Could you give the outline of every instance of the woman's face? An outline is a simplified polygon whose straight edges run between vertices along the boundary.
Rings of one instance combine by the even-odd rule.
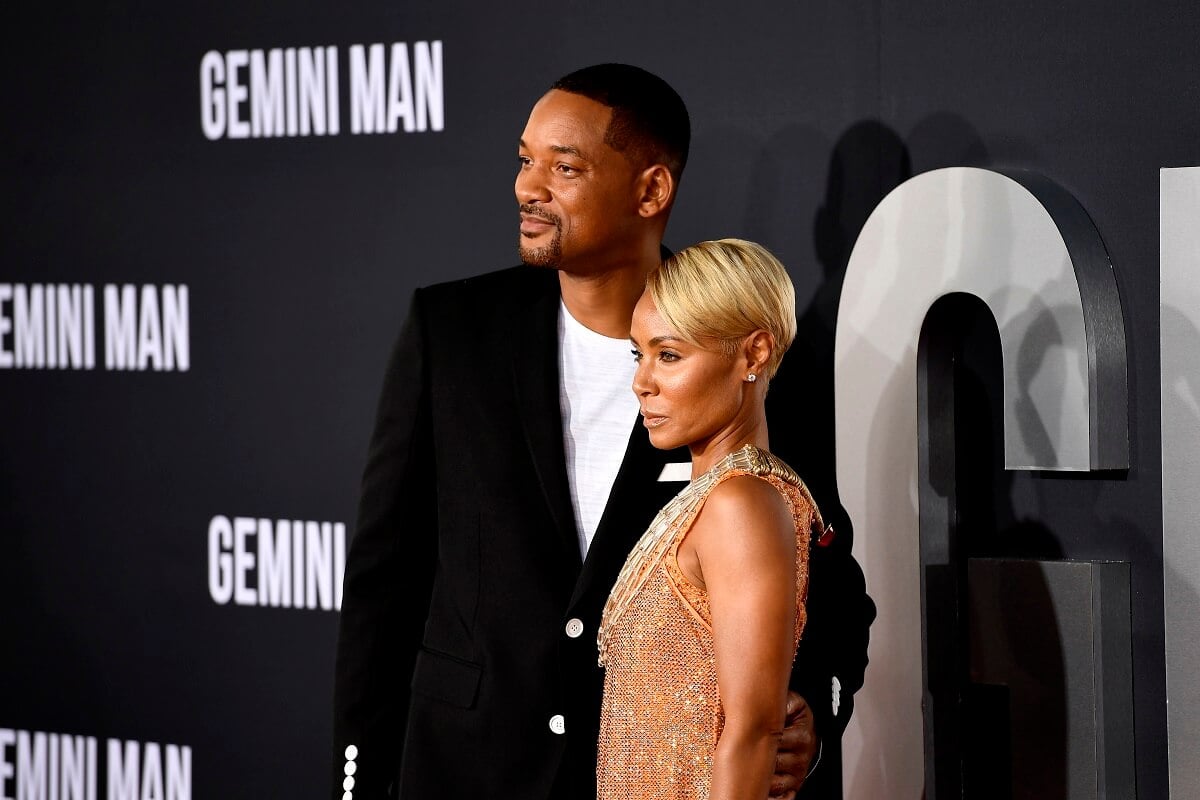
[[[751,399],[744,382],[743,356],[725,354],[715,342],[711,348],[702,348],[684,341],[661,316],[648,293],[644,293],[634,309],[631,328],[631,339],[638,364],[633,382],[633,389],[639,400],[643,422],[655,447],[665,450],[687,445],[700,450],[737,428]]]

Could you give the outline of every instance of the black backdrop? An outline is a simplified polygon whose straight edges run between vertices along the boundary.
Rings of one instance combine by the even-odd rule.
[[[0,730],[97,736],[103,797],[107,739],[175,745],[190,747],[193,797],[325,797],[335,611],[216,603],[209,587],[210,523],[218,516],[353,524],[357,485],[384,361],[413,287],[509,265],[515,261],[514,146],[530,106],[555,76],[588,63],[613,60],[642,64],[675,84],[692,110],[695,146],[667,243],[735,235],[763,241],[790,266],[812,336],[828,336],[848,247],[881,194],[908,175],[946,165],[1034,168],[1069,189],[1092,215],[1112,255],[1125,309],[1130,354],[1132,470],[1103,480],[1016,475],[1007,491],[1011,513],[997,525],[1033,520],[1049,533],[1049,550],[1070,558],[1129,560],[1133,564],[1137,776],[1142,797],[1166,796],[1158,398],[1158,168],[1200,163],[1199,10],[1191,3],[1040,3],[1033,0],[766,3],[621,3],[548,6],[370,2],[348,9],[321,3],[78,4],[50,9],[27,6],[5,28],[4,233],[0,247],[0,358],[16,346],[14,293],[36,285],[88,284],[95,290],[96,369],[0,369]],[[342,120],[338,136],[208,140],[202,131],[200,65],[206,51],[337,46]],[[355,136],[350,127],[350,45],[434,42],[443,45],[444,130]],[[189,369],[122,371],[104,368],[103,286],[188,286]],[[0,764],[16,764],[18,745],[0,738]]]

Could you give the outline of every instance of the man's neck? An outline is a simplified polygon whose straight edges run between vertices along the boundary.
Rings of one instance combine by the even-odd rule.
[[[564,304],[573,318],[592,331],[611,338],[626,339],[629,335],[633,310],[643,292],[648,274],[660,264],[659,249],[655,247],[652,253],[623,265],[594,274],[582,274],[559,271],[560,290]]]

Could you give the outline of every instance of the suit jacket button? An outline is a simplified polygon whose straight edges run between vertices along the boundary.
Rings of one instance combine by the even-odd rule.
[[[565,733],[565,719],[563,715],[558,714],[551,717],[549,721],[549,726],[551,731],[556,734],[561,735]]]
[[[566,623],[565,630],[567,636],[573,639],[578,638],[583,634],[585,627],[582,621],[577,618],[572,618]]]

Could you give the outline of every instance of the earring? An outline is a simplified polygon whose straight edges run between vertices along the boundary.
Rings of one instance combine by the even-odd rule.
[[[749,373],[746,378],[746,381],[752,383],[757,380],[757,375],[754,373]]]

